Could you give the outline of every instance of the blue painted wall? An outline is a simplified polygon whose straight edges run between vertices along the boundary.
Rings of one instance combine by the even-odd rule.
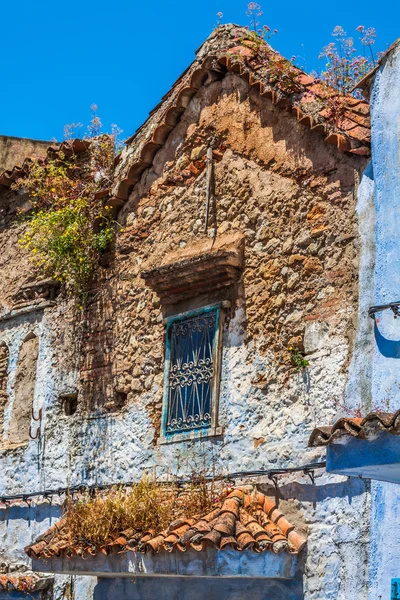
[[[254,600],[301,600],[303,596],[302,585],[301,581],[278,581],[250,578],[236,579],[222,578],[149,578],[139,577],[135,580],[126,578],[112,579],[99,579],[98,583],[94,590],[93,600],[153,600],[157,599],[180,600],[243,600],[247,598]]]
[[[400,300],[400,46],[396,46],[375,78],[371,96],[372,136],[372,147],[376,217],[376,246],[374,304],[382,304]],[[374,335],[375,341],[373,364],[373,379],[372,392],[373,408],[380,404],[393,410],[400,407],[400,318],[394,319],[392,311],[384,311],[376,315]]]
[[[376,214],[376,248],[374,294],[374,304],[382,304],[400,300],[400,44],[396,45],[391,51],[376,76],[372,87],[371,98],[373,168],[374,178],[374,191]],[[392,578],[400,577],[400,487],[396,484],[371,481],[371,522],[369,568],[369,600],[390,599]],[[372,384],[372,408],[382,407],[387,410],[400,409],[400,319],[394,319],[391,310],[377,314],[373,339]]]

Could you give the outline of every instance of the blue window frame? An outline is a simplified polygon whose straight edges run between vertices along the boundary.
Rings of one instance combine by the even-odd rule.
[[[392,579],[391,586],[391,600],[396,600],[400,599],[400,579]]]
[[[220,366],[220,333],[222,321],[222,310],[220,304],[167,319],[166,332],[166,350],[162,428],[160,441],[165,442],[208,435],[218,435],[222,432],[217,426],[217,418]]]

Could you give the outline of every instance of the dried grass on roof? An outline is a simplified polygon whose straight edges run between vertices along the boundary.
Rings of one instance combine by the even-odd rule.
[[[69,497],[67,507],[65,529],[73,544],[78,544],[83,541],[88,544],[98,546],[105,545],[117,537],[122,530],[133,529],[137,531],[159,531],[167,527],[171,521],[192,515],[209,511],[215,504],[214,484],[207,483],[203,478],[183,487],[172,481],[166,485],[158,483],[155,478],[145,475],[138,484],[132,487],[130,491],[116,488],[106,493],[101,493],[92,498],[89,494],[84,494],[76,501]]]

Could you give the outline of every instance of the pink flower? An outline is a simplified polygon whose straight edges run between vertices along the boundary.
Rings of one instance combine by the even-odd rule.
[[[357,27],[356,30],[357,31],[362,32],[364,30],[364,26],[361,26],[361,25]]]

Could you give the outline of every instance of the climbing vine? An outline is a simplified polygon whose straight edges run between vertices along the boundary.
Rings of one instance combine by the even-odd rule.
[[[67,287],[71,293],[78,294],[82,293],[90,281],[102,255],[107,249],[112,241],[115,224],[112,219],[110,209],[105,205],[103,191],[111,187],[118,132],[114,129],[110,136],[101,134],[101,123],[96,113],[97,107],[93,106],[93,117],[85,137],[87,149],[85,153],[74,154],[72,139],[67,140],[67,145],[52,158],[37,160],[31,165],[27,174],[21,177],[13,184],[13,188],[28,195],[32,207],[28,214],[24,216],[25,229],[19,240],[20,246],[28,251],[35,266],[44,276],[48,276]],[[67,132],[71,135],[79,124],[67,127]]]

